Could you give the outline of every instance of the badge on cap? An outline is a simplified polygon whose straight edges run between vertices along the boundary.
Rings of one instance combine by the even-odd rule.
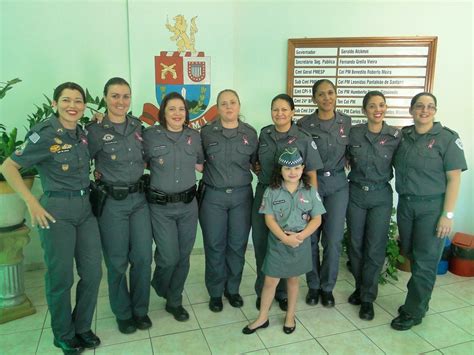
[[[463,149],[463,145],[460,139],[461,138],[457,138],[455,141],[455,143],[462,151]]]
[[[40,137],[40,135],[36,132],[34,132],[29,136],[29,140],[33,143],[37,143],[39,141]]]
[[[64,171],[68,171],[69,169],[69,164],[62,164],[62,170]]]

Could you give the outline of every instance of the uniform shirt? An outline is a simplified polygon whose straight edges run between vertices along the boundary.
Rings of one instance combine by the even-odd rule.
[[[252,175],[250,169],[257,159],[257,153],[258,143],[257,134],[254,128],[248,124],[241,121],[236,129],[228,130],[223,128],[220,118],[205,125],[201,130],[201,135],[203,147],[205,155],[205,164],[203,178],[204,183],[219,188],[235,187],[244,186],[250,184],[252,180]]]
[[[195,185],[196,180],[195,169],[195,164],[202,164],[204,159],[202,149],[200,136],[198,132],[185,126],[179,136],[159,126],[151,126],[144,130],[143,138],[144,154],[145,160],[149,162],[151,174],[151,187],[169,194],[185,191]]]
[[[274,216],[277,222],[283,231],[299,232],[305,228],[310,219],[322,214],[326,212],[317,191],[314,187],[306,189],[301,182],[297,189],[293,194],[288,191],[283,183],[280,188],[274,189],[268,186],[265,191],[259,211],[260,214],[269,214]]]
[[[53,115],[46,120],[34,126],[27,136],[25,148],[12,154],[11,159],[22,167],[27,168],[35,166],[39,173],[42,185],[44,191],[55,191],[78,190],[87,188],[90,184],[89,177],[89,162],[88,141],[85,133],[81,127],[77,126],[75,132],[71,132],[64,128],[57,117]]]
[[[101,123],[94,122],[87,126],[89,145],[89,151],[92,158],[95,159],[95,169],[102,174],[101,180],[111,184],[131,184],[136,183],[143,174],[144,169],[143,148],[142,128],[141,123],[137,118],[127,115],[125,123],[122,127],[118,127],[106,116]]]
[[[347,156],[351,166],[351,170],[348,177],[350,181],[353,181],[363,185],[385,183],[391,180],[393,176],[392,159],[401,139],[401,132],[394,127],[390,126],[383,122],[382,128],[379,134],[372,134],[368,129],[368,123],[357,125],[351,128],[349,140],[348,152]]]
[[[274,125],[270,125],[262,128],[259,138],[258,157],[260,165],[260,171],[258,175],[259,182],[266,185],[270,183],[273,171],[278,162],[279,156],[284,149],[296,147],[299,151],[304,161],[305,171],[315,171],[322,168],[323,166],[316,144],[312,141],[311,136],[296,125],[292,124],[287,134],[282,136],[281,133],[277,132]]]
[[[462,171],[467,170],[467,166],[461,141],[457,133],[447,128],[442,126],[439,122],[435,122],[431,130],[423,135],[416,134],[414,125],[402,128],[402,135],[401,142],[394,158],[394,162],[396,177],[396,190],[401,195],[409,194],[421,196],[443,194],[446,190],[447,181],[446,176],[446,171],[461,169]]]

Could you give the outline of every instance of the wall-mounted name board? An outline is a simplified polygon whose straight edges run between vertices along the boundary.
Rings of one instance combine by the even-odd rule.
[[[288,39],[288,50],[287,93],[295,99],[295,120],[311,113],[317,108],[312,101],[312,86],[318,79],[329,79],[336,85],[337,93],[336,109],[353,117],[354,124],[366,121],[361,109],[363,96],[370,90],[380,90],[386,96],[388,108],[386,118],[387,123],[398,126],[412,125],[412,120],[408,111],[411,98],[420,91],[432,91],[437,43],[437,37],[363,37],[358,38]]]

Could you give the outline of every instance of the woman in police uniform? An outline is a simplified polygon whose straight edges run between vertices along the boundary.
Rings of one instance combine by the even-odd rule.
[[[377,296],[379,276],[385,259],[387,241],[393,201],[393,193],[389,181],[393,178],[392,159],[400,141],[401,135],[399,130],[386,124],[384,118],[387,107],[384,95],[378,91],[370,91],[364,96],[362,110],[367,117],[367,123],[357,125],[351,128],[348,150],[348,158],[351,169],[348,177],[350,181],[350,194],[347,215],[347,224],[350,237],[349,256],[351,263],[351,270],[356,283],[356,288],[347,301],[354,305],[361,305],[359,312],[359,318],[372,321],[374,314],[373,303]]]
[[[351,126],[351,117],[335,110],[336,102],[336,89],[333,83],[326,79],[316,81],[312,89],[313,101],[318,107],[314,113],[300,119],[297,124],[311,134],[324,164],[324,168],[318,171],[318,190],[327,213],[323,217],[321,226],[312,237],[313,259],[313,269],[306,276],[309,289],[306,299],[306,304],[313,305],[318,303],[320,295],[323,306],[328,307],[334,307],[335,301],[332,293],[337,277],[344,230],[344,224],[349,195],[348,182],[344,171],[346,147],[349,141],[349,133]],[[322,261],[319,255],[319,244],[320,238],[323,248]]]
[[[396,177],[396,189],[399,195],[397,218],[402,250],[411,260],[411,277],[407,285],[408,291],[404,305],[399,308],[399,315],[391,323],[392,328],[405,331],[415,325],[420,324],[427,310],[436,278],[437,268],[443,250],[444,240],[452,231],[455,205],[460,185],[461,172],[467,169],[462,143],[457,133],[434,121],[437,108],[437,99],[433,94],[424,92],[414,96],[411,101],[410,112],[414,120],[414,125],[402,128],[402,140],[394,158]]]
[[[252,236],[256,261],[257,277],[255,284],[255,291],[257,295],[256,306],[259,310],[264,277],[262,267],[267,249],[268,231],[263,215],[259,214],[259,210],[265,189],[269,186],[274,168],[277,164],[280,152],[287,148],[296,147],[303,157],[305,168],[305,174],[309,175],[311,185],[317,187],[316,170],[323,167],[316,145],[312,140],[311,136],[292,122],[295,111],[293,99],[286,94],[279,94],[272,99],[271,106],[271,116],[274,124],[262,128],[259,138],[258,157],[258,181],[252,211]],[[275,297],[283,311],[287,310],[288,302],[285,281],[281,280],[277,288]]]
[[[182,306],[182,293],[190,265],[190,256],[195,240],[197,227],[198,211],[195,195],[196,191],[196,181],[195,170],[202,171],[203,155],[200,136],[198,132],[188,127],[189,119],[189,114],[184,97],[174,92],[165,96],[160,104],[159,119],[160,125],[147,128],[143,134],[145,159],[149,164],[151,175],[150,187],[147,196],[150,208],[154,240],[156,245],[155,260],[156,265],[151,283],[158,296],[166,298],[166,311],[172,314],[177,321],[185,321],[189,319],[189,314]]]
[[[33,127],[27,136],[27,144],[23,150],[19,150],[3,163],[1,171],[12,188],[18,192],[27,205],[30,214],[32,226],[38,225],[47,271],[45,276],[46,296],[50,314],[55,346],[61,348],[64,353],[79,353],[85,348],[94,348],[100,344],[100,339],[90,330],[96,304],[101,275],[101,254],[99,230],[96,219],[92,214],[89,198],[89,162],[88,141],[84,132],[77,123],[85,111],[85,93],[79,85],[71,82],[60,84],[54,91],[52,104],[58,111],[45,121]],[[39,172],[44,193],[39,202],[31,193],[20,176],[19,168],[35,167]],[[71,289],[74,282],[73,269],[74,260],[80,280],[77,285],[75,308],[71,311]]]
[[[152,253],[152,236],[150,216],[141,179],[144,169],[142,127],[138,119],[127,114],[130,107],[131,97],[130,85],[124,79],[116,77],[109,80],[104,86],[104,97],[107,107],[106,115],[101,122],[88,125],[89,152],[95,163],[96,176],[100,177],[99,183],[107,197],[101,214],[98,218],[105,261],[107,267],[110,304],[121,332],[127,334],[134,332],[137,328],[148,329],[153,324],[147,315],[149,302]],[[130,263],[130,291],[126,274]]]
[[[253,193],[251,185],[252,177],[251,171],[257,159],[257,134],[253,127],[239,119],[240,111],[240,99],[234,90],[227,89],[218,93],[217,102],[219,118],[205,125],[201,131],[201,135],[205,157],[205,166],[203,180],[205,187],[205,191],[199,211],[199,218],[203,234],[206,261],[205,272],[205,280],[207,289],[210,296],[209,309],[214,312],[219,312],[223,309],[222,298],[223,293],[232,307],[241,307],[243,303],[239,290],[245,259],[245,254],[251,223],[251,209],[253,197]]]

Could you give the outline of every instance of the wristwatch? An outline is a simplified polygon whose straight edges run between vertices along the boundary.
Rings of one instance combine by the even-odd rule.
[[[454,213],[452,212],[446,212],[446,210],[443,214],[447,219],[452,220],[454,217]]]

